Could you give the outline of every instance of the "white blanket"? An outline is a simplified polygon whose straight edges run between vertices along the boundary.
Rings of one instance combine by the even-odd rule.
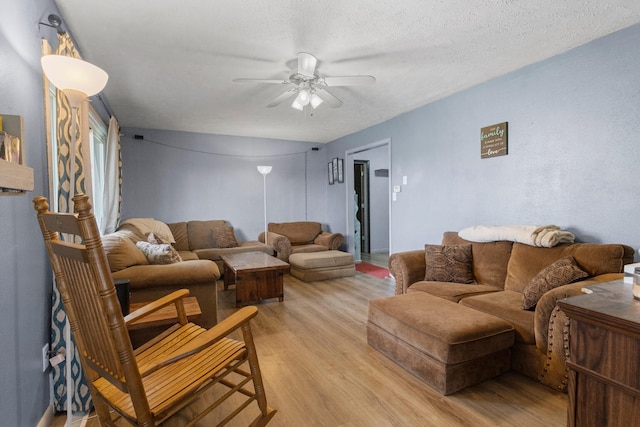
[[[476,226],[465,228],[458,233],[463,239],[475,242],[511,241],[539,247],[552,247],[562,243],[574,243],[575,237],[572,233],[560,230],[560,227],[553,225],[537,226],[513,225],[511,226]]]

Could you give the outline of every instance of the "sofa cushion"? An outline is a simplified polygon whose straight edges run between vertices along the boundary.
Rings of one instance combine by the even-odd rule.
[[[425,247],[425,258],[426,262],[425,277],[425,281],[451,282],[456,283],[467,284],[474,283],[473,269],[472,264],[472,249],[471,244],[455,245],[451,246],[443,245],[433,245],[427,244]]]
[[[514,242],[507,268],[507,275],[505,283],[505,290],[510,290],[522,292],[527,284],[543,269],[562,257],[571,256],[575,259],[577,265],[590,276],[594,276],[609,273],[618,273],[623,271],[623,267],[633,255],[633,249],[620,244],[603,244],[583,243],[565,244],[550,248],[535,247]]]
[[[197,249],[193,251],[199,259],[203,259],[215,261],[221,261],[221,256],[223,255],[244,252],[255,252],[257,251],[266,253],[273,256],[274,252],[272,247],[263,243],[256,241],[247,241],[239,243],[237,247],[231,248],[213,248]]]
[[[225,220],[211,220],[201,221],[197,220],[195,221],[189,221],[187,227],[187,231],[190,249],[191,250],[204,249],[213,247],[211,232],[214,228],[227,227],[227,224]]]
[[[133,241],[130,237],[130,233],[126,231],[116,231],[116,232],[102,236],[101,240],[108,259],[111,271],[115,272],[134,265],[147,265],[148,261],[144,254],[138,249]]]
[[[497,292],[463,298],[460,302],[461,304],[503,319],[512,324],[516,332],[516,342],[520,342],[526,344],[535,344],[534,319],[534,311],[522,310],[522,293],[511,291],[501,291]]]
[[[589,275],[581,269],[576,263],[573,257],[568,256],[562,258],[545,268],[534,277],[526,286],[523,291],[524,297],[523,296],[522,308],[526,310],[530,309],[535,306],[541,297],[548,291],[554,288],[568,284],[587,277]]]
[[[288,238],[292,245],[298,245],[314,243],[314,240],[322,231],[320,222],[304,221],[297,222],[277,223],[268,223],[268,231],[280,234],[285,236]]]
[[[512,246],[512,242],[503,241],[482,243],[476,242],[470,242],[458,236],[457,232],[445,232],[443,236],[442,245],[449,245],[471,244],[472,248],[473,268],[474,277],[477,283],[499,288],[504,289],[505,280],[507,273],[507,266],[510,258]]]
[[[214,293],[216,280],[220,278],[220,272],[217,265],[213,262],[206,260],[196,260],[194,261],[186,261],[178,263],[161,265],[135,265],[113,274],[114,279],[129,279],[132,292],[137,289],[154,287],[158,287],[166,289],[165,294],[181,288],[188,288],[195,283],[207,283],[211,285],[212,293]]]
[[[211,231],[211,235],[212,247],[219,248],[233,248],[239,246],[234,233],[233,227],[227,226],[223,227],[214,227]]]
[[[182,261],[177,251],[168,243],[156,244],[143,241],[140,241],[135,244],[143,252],[150,264],[155,265],[172,264]]]
[[[306,244],[304,245],[298,245],[292,246],[291,250],[291,254],[298,253],[314,253],[319,252],[326,251],[329,249],[325,246],[324,246],[316,244]]]
[[[185,251],[190,251],[188,236],[187,231],[187,222],[179,222],[177,223],[171,223],[167,224],[170,229],[173,236],[175,240],[174,247],[178,252]]]
[[[162,237],[165,240],[172,244],[176,242],[171,231],[167,224],[153,218],[131,218],[124,221],[122,225],[133,227],[143,236],[145,236],[151,232]]]
[[[354,259],[352,254],[339,251],[334,250],[330,251],[325,251],[310,253],[300,253],[292,254],[289,258],[289,262],[291,266],[302,270],[324,268],[328,268],[348,266],[354,266]]]
[[[407,290],[407,293],[412,292],[423,292],[449,300],[449,301],[458,302],[463,298],[470,296],[483,294],[493,292],[501,291],[501,288],[486,285],[476,284],[463,284],[446,282],[428,281],[419,281],[410,285]]]

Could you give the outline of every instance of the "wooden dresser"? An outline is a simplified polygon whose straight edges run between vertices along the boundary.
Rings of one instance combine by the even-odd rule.
[[[640,301],[633,298],[631,285],[619,280],[589,287],[593,293],[563,299],[557,303],[570,319],[570,356],[569,361],[568,426],[622,426],[626,427],[640,426]]]

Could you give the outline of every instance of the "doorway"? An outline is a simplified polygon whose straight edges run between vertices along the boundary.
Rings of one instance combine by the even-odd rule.
[[[354,236],[358,236],[358,229],[360,230],[359,239],[360,249],[361,252],[370,253],[370,221],[369,208],[370,204],[369,183],[369,160],[354,160],[354,189],[355,193],[354,204],[356,207],[355,213]]]
[[[346,250],[353,254],[355,262],[361,262],[361,254],[388,254],[392,252],[391,234],[391,187],[390,183],[391,149],[391,139],[385,139],[345,151],[345,163],[346,229],[345,240]],[[361,221],[366,223],[361,232],[357,229]],[[367,201],[363,209],[360,200]],[[368,171],[361,174],[364,170]]]

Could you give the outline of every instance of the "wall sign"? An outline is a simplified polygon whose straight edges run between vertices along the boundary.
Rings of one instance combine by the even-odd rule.
[[[481,128],[481,158],[487,158],[508,155],[508,122],[505,122]]]

